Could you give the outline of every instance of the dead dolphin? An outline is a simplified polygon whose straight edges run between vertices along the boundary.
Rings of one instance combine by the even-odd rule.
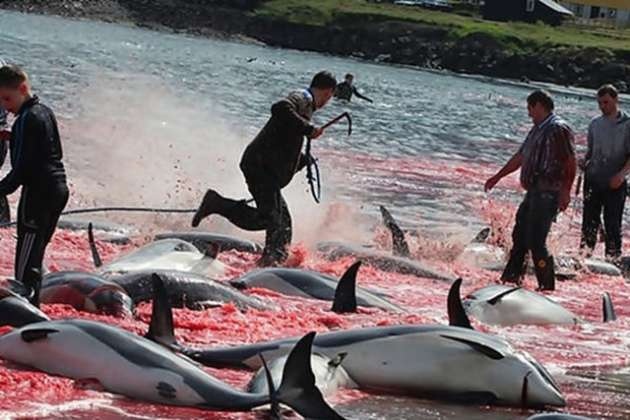
[[[14,327],[21,327],[29,324],[48,320],[49,318],[38,308],[32,304],[26,299],[6,288],[0,286],[0,326],[8,325]]]
[[[156,235],[154,240],[173,239],[179,239],[190,243],[197,247],[200,251],[205,253],[208,249],[217,248],[217,252],[235,250],[237,251],[258,254],[262,253],[262,246],[255,242],[227,235],[207,232],[171,232]]]

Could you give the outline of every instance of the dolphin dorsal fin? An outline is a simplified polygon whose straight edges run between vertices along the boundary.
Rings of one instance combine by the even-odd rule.
[[[603,314],[603,322],[608,322],[615,321],[617,318],[613,303],[610,295],[607,291],[606,293],[604,293],[602,298]]]
[[[503,298],[508,295],[521,289],[521,287],[515,287],[500,293],[487,301],[490,305],[495,305]]]
[[[380,210],[384,225],[389,229],[392,234],[393,252],[395,256],[408,257],[410,256],[410,252],[408,244],[405,238],[405,234],[399,226],[391,214],[384,206],[380,206]]]
[[[505,356],[501,353],[493,348],[485,344],[481,343],[461,337],[453,336],[445,334],[441,334],[440,337],[450,340],[456,341],[469,346],[475,350],[493,359],[498,360],[503,359]]]
[[[356,291],[356,277],[362,261],[358,261],[348,268],[339,281],[335,293],[332,309],[333,312],[339,313],[356,312],[357,308]]]
[[[92,254],[93,262],[94,265],[97,269],[103,265],[98,249],[97,249],[93,232],[93,224],[90,222],[88,225],[88,237],[90,249]]]
[[[454,326],[471,329],[474,329],[471,324],[469,319],[462,304],[460,290],[462,279],[460,278],[454,281],[449,291],[447,302],[447,309],[449,320],[449,325]]]
[[[485,243],[490,236],[491,232],[491,228],[490,227],[486,227],[479,232],[472,241],[472,243]]]
[[[174,328],[172,308],[162,279],[158,274],[154,273],[152,277],[153,294],[152,311],[149,329],[145,337],[168,348],[178,347],[174,333]]]

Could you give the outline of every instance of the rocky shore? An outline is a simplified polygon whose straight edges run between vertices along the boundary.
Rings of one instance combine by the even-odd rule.
[[[183,32],[207,36],[244,36],[274,46],[327,53],[392,63],[526,81],[530,80],[590,88],[595,88],[605,83],[614,83],[622,92],[630,92],[630,51],[615,51],[610,49],[571,47],[551,44],[531,45],[519,39],[498,39],[484,33],[473,33],[455,38],[449,30],[438,26],[371,16],[359,20],[352,16],[340,14],[328,25],[311,25],[258,15],[249,10],[261,2],[253,0],[212,1],[158,0],[0,0],[0,8],[32,13],[59,15],[65,17],[94,19]]]

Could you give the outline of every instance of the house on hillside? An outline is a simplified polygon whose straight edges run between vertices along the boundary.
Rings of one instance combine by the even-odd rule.
[[[573,16],[573,12],[553,0],[485,0],[482,10],[482,14],[484,19],[500,21],[515,21],[534,22],[541,21],[553,25],[557,25],[567,18]]]
[[[560,2],[566,7],[571,10],[578,19],[610,21],[618,26],[630,26],[630,0],[568,0]]]

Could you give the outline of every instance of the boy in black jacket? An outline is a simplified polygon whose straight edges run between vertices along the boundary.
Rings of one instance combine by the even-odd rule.
[[[56,119],[52,111],[46,106],[40,103],[37,97],[32,94],[27,74],[17,66],[7,65],[0,67],[0,106],[17,116],[10,132],[10,153],[12,169],[8,175],[0,181],[0,196],[11,194],[22,187],[18,211],[18,237],[15,261],[15,280],[25,285],[25,293],[35,304],[38,300],[39,282],[45,250],[53,235],[59,218],[68,200],[68,191],[64,166],[62,162],[62,151]]]
[[[258,262],[258,266],[270,266],[279,264],[285,261],[288,255],[287,247],[290,243],[292,235],[291,218],[287,205],[281,193],[282,189],[289,184],[295,174],[307,164],[305,155],[301,152],[305,136],[315,140],[322,134],[323,130],[312,125],[310,121],[313,113],[325,105],[333,95],[336,85],[336,80],[330,72],[320,72],[314,76],[309,88],[303,91],[293,92],[272,106],[270,119],[254,140],[247,146],[241,160],[240,167],[244,175],[248,188],[256,203],[256,207],[248,206],[244,200],[239,201],[225,198],[213,190],[208,190],[192,222],[192,227],[197,227],[202,219],[212,214],[220,214],[242,229],[254,231],[259,230],[266,230],[266,242],[262,257]]]

